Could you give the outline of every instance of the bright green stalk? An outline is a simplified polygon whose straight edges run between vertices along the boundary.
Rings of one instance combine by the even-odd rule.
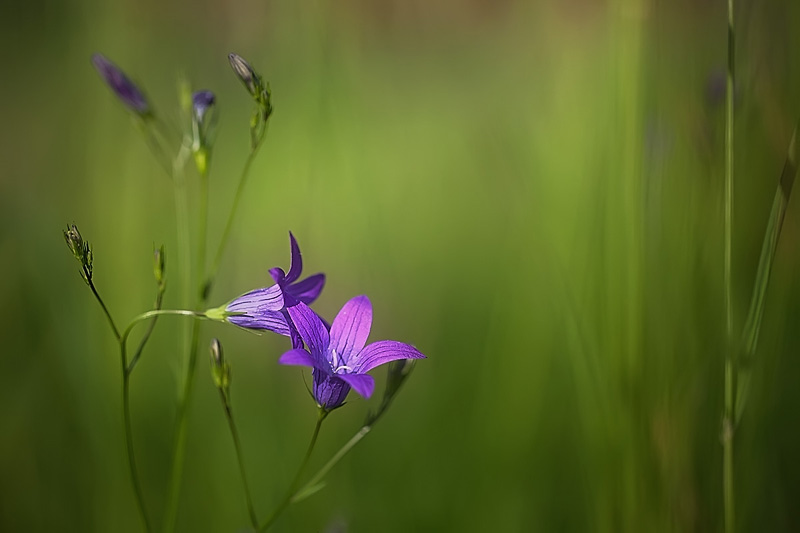
[[[259,529],[258,520],[247,480],[240,440],[228,396],[224,389],[220,388],[219,390],[229,428],[233,441],[238,464],[245,494],[250,519],[252,525],[255,530]]]
[[[299,468],[282,501],[263,525],[257,530],[260,532],[266,531],[276,520],[290,503],[297,490],[301,478],[308,464],[318,437],[322,423],[330,412],[320,407],[318,413],[317,422],[304,458]]]
[[[723,491],[724,525],[726,533],[735,533],[734,457],[733,452],[734,416],[734,362],[732,350],[733,346],[732,289],[732,234],[734,170],[734,87],[735,46],[733,14],[733,0],[728,0],[727,6],[728,14],[728,61],[726,91],[725,154],[724,217],[724,294],[726,321],[724,384],[724,410],[722,440],[723,444]]]

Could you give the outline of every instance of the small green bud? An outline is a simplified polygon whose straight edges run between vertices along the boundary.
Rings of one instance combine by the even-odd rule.
[[[92,279],[92,270],[93,254],[89,243],[84,241],[76,225],[67,225],[67,229],[63,232],[67,245],[75,258],[81,263],[81,276],[88,285]]]
[[[165,283],[165,248],[163,244],[158,248],[154,248],[154,275],[159,287],[163,287]]]
[[[233,70],[236,75],[242,82],[253,97],[258,100],[264,90],[264,86],[261,78],[250,65],[249,63],[240,56],[234,53],[229,53],[229,61]]]
[[[415,361],[411,359],[400,359],[392,362],[388,365],[387,379],[385,392],[385,396],[389,398],[393,397],[410,374],[415,366]]]
[[[211,368],[212,378],[216,387],[219,389],[227,396],[228,391],[231,379],[231,371],[229,363],[225,360],[221,344],[218,339],[214,338],[211,342],[210,346]]]

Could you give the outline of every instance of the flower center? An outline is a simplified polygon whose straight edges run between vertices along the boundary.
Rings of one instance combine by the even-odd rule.
[[[352,368],[344,364],[340,365],[339,356],[334,348],[331,351],[333,372],[336,374],[340,373],[344,373],[351,372]],[[348,371],[346,372],[339,372],[341,371]]]

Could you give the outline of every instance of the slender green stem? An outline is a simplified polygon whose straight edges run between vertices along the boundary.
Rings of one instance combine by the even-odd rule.
[[[182,329],[182,348],[187,369],[187,373],[179,400],[176,423],[176,433],[173,446],[171,471],[167,505],[163,525],[165,531],[173,531],[177,512],[177,500],[180,489],[179,482],[182,468],[185,437],[185,419],[188,401],[192,388],[192,381],[196,350],[197,324],[194,323]],[[190,236],[188,203],[184,169],[187,160],[191,152],[190,148],[184,143],[181,147],[173,165],[173,178],[175,190],[176,218],[178,233],[178,242],[182,285],[181,290],[181,306],[190,307],[191,267]]]
[[[181,481],[185,452],[189,404],[192,396],[200,333],[200,323],[194,322],[191,328],[191,338],[188,355],[188,361],[183,390],[179,402],[176,421],[176,431],[173,448],[171,469],[167,508],[164,521],[165,531],[170,531],[174,529],[181,486]],[[205,273],[208,208],[208,171],[202,171],[201,176],[199,216],[197,242],[197,264],[195,278],[198,285],[196,296],[196,309],[204,308],[208,294]]]
[[[734,464],[733,450],[734,426],[734,362],[732,350],[733,346],[732,289],[732,240],[733,208],[734,164],[734,82],[735,48],[733,10],[733,0],[728,0],[727,6],[728,16],[728,63],[726,89],[725,158],[725,181],[724,264],[724,294],[726,318],[726,330],[724,384],[723,453],[723,491],[724,523],[725,533],[733,533],[735,529]]]
[[[243,455],[239,436],[228,397],[221,388],[220,393],[229,427],[235,448],[236,455],[247,503],[248,510],[252,526],[256,530],[258,530],[258,520],[247,480],[246,471],[244,464]]]
[[[205,302],[207,293],[206,288],[205,270],[206,262],[206,248],[208,217],[208,173],[206,171],[201,173],[201,178],[199,202],[198,240],[197,253],[197,266],[196,277],[198,285],[198,293],[197,297],[202,306]]]
[[[168,315],[193,317],[195,318],[202,319],[207,318],[205,314],[201,312],[181,309],[162,309],[158,310],[153,310],[146,312],[134,317],[123,332],[120,342],[125,342],[136,325],[144,321],[154,317]]]
[[[173,531],[177,514],[178,499],[181,487],[180,483],[184,461],[189,402],[192,395],[197,356],[197,349],[199,342],[199,325],[195,323],[192,328],[192,333],[187,372],[176,416],[176,429],[173,447],[167,511],[165,515],[164,531]]]
[[[146,531],[152,531],[151,525],[147,515],[143,495],[136,465],[130,409],[130,372],[127,365],[126,346],[127,337],[120,339],[120,349],[123,380],[123,414],[125,429],[125,434],[127,451],[131,480],[136,498],[138,508]]]
[[[232,205],[223,232],[220,242],[211,267],[208,274],[208,280],[206,284],[206,291],[208,292],[216,276],[228,241],[235,217],[249,174],[250,169],[262,143],[264,136],[262,135],[261,140],[254,147],[249,154],[242,171]]]
[[[268,519],[259,529],[260,532],[266,531],[276,520],[291,502],[292,498],[297,490],[300,480],[308,464],[317,440],[322,423],[330,412],[320,406],[318,414],[316,425],[310,442],[304,458],[290,486],[281,502],[276,508]]]
[[[106,316],[115,336],[118,341],[120,340],[120,334],[118,329],[109,311],[93,283],[91,278],[87,278],[88,280],[88,284],[90,288],[101,307],[105,315]]]
[[[152,319],[149,324],[147,329],[141,339],[137,349],[129,364],[128,365],[127,370],[129,373],[133,371],[153,331],[159,315],[155,315]],[[162,284],[159,288],[154,307],[154,310],[161,310],[165,286]]]
[[[327,474],[347,453],[371,431],[373,426],[365,425],[311,478],[306,484],[292,495],[291,503],[297,502],[300,496],[320,483]]]

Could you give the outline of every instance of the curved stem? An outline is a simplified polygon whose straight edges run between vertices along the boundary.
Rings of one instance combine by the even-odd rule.
[[[304,486],[296,491],[292,496],[291,503],[299,502],[299,496],[305,493],[319,483],[336,464],[361,440],[371,431],[373,426],[365,425],[309,480]]]
[[[318,416],[315,428],[310,442],[304,458],[286,494],[281,502],[269,518],[259,529],[260,532],[266,531],[276,520],[291,502],[292,498],[297,490],[300,479],[306,468],[313,451],[322,423],[330,412],[321,407],[319,407]]]
[[[128,373],[132,372],[138,361],[153,331],[157,321],[158,316],[154,316],[148,326],[148,328],[142,337],[135,353],[127,367]],[[154,310],[161,310],[165,286],[162,284],[159,288],[154,307]]]
[[[96,299],[100,305],[112,329],[115,336],[118,341],[120,340],[120,334],[118,329],[109,311],[104,302],[100,296],[93,283],[91,278],[87,278],[88,280],[87,282]]]
[[[130,372],[127,365],[126,346],[126,339],[120,339],[120,345],[121,361],[123,380],[123,413],[128,460],[131,480],[136,498],[138,509],[147,532],[152,530],[146,511],[143,494],[139,480],[135,457],[130,409]]]
[[[232,410],[226,394],[221,388],[220,393],[229,427],[234,444],[236,455],[244,490],[251,523],[254,529],[258,531],[258,521],[247,479],[246,474],[238,431],[234,420]]]
[[[206,283],[206,292],[210,291],[211,286],[218,271],[227,242],[229,238],[233,223],[245,186],[253,162],[260,148],[263,143],[264,135],[262,135],[259,142],[255,145],[248,156],[242,171],[232,205],[213,262],[208,274],[208,279]]]
[[[134,327],[141,322],[154,317],[166,315],[187,316],[202,319],[206,318],[205,314],[201,312],[180,309],[174,310],[176,309],[158,310],[159,309],[146,312],[134,317],[124,331],[121,337],[121,342],[127,341],[127,339]]]

